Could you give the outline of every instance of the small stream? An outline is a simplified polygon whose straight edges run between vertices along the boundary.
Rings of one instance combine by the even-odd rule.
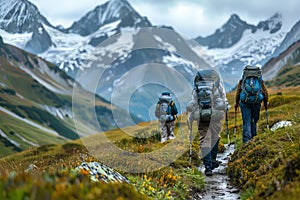
[[[239,189],[235,187],[230,184],[230,180],[226,173],[226,168],[229,157],[229,155],[233,153],[234,151],[234,145],[229,145],[231,146],[226,146],[226,149],[224,153],[219,153],[217,159],[223,162],[222,163],[218,168],[217,168],[213,170],[213,176],[209,177],[206,176],[205,179],[206,184],[205,187],[205,191],[202,193],[196,193],[193,197],[193,199],[214,200],[235,200],[240,199]],[[203,172],[204,174],[204,167],[199,167],[199,170]]]

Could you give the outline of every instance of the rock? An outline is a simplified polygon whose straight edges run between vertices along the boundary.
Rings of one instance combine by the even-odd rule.
[[[239,190],[237,189],[233,189],[229,192],[232,193],[239,193]]]
[[[82,164],[74,169],[77,171],[82,172],[87,174],[90,175],[91,179],[92,180],[97,182],[98,181],[103,181],[107,183],[110,182],[129,183],[130,183],[128,179],[117,172],[111,168],[108,167],[100,163],[96,162],[92,162],[86,163],[88,162],[82,162]]]
[[[29,172],[38,170],[38,167],[36,165],[32,164],[30,164],[28,168],[23,171],[25,172]]]

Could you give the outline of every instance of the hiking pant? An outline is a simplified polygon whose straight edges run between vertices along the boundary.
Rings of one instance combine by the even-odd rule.
[[[163,141],[163,139],[167,140],[170,136],[174,137],[174,133],[175,123],[174,121],[170,122],[167,122],[161,123],[161,133],[162,133],[161,138]]]
[[[198,129],[200,136],[200,148],[203,162],[206,171],[211,171],[213,168],[213,163],[216,162],[217,155],[218,151],[218,146],[220,138],[219,134],[221,130],[221,123],[220,121],[202,122],[200,121],[198,125]]]
[[[241,114],[242,112],[243,128],[243,133],[242,131],[243,141],[244,143],[247,142],[255,136],[256,136],[257,132],[257,123],[259,119],[260,109],[261,105],[259,104],[249,104],[241,102],[240,104]]]

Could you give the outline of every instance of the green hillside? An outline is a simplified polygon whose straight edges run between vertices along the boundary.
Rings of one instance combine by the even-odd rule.
[[[0,132],[0,157],[24,150],[32,146],[54,143],[60,143],[79,138],[74,122],[72,107],[72,103],[73,85],[75,82],[53,64],[49,63],[38,57],[15,47],[3,43],[0,36]],[[116,127],[113,118],[112,109],[116,109],[117,113],[125,112],[118,107],[114,107],[108,102],[100,97],[96,96],[95,101],[95,106],[91,108],[85,105],[87,102],[80,102],[77,107],[80,109],[78,118],[84,119],[81,121],[77,121],[77,127],[81,135],[87,135],[90,128],[88,122],[94,117],[93,113],[96,112],[98,122],[104,130],[109,130]],[[82,99],[88,101],[92,100],[84,97],[91,97],[90,93],[79,86],[77,90],[82,95]]]
[[[266,83],[268,87],[277,86],[275,87],[280,87],[284,86],[286,87],[295,86],[299,86],[300,84],[300,65],[298,64],[294,65],[287,65],[280,69],[278,72],[276,77],[270,81],[267,81]]]

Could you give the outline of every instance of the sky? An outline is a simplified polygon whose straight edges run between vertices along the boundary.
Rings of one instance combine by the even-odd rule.
[[[245,1],[241,0],[127,0],[138,13],[143,16],[147,16],[150,21],[153,25],[167,25],[171,26],[179,33],[192,38],[199,36],[207,36],[212,34],[225,23],[226,23],[232,14],[238,14],[242,20],[246,21],[251,24],[256,25],[261,21],[269,18],[277,12],[282,14],[284,21],[284,27],[288,32],[295,23],[300,20],[300,0],[249,0]],[[98,5],[105,3],[108,0],[28,0],[37,6],[40,11],[49,21],[53,26],[62,25],[66,28],[70,27],[73,22],[78,20],[88,12],[92,10]]]

